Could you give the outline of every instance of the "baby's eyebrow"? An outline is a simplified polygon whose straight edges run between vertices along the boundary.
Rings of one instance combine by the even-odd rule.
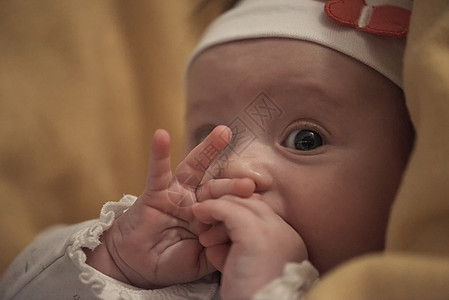
[[[344,107],[347,100],[343,95],[339,95],[336,90],[331,87],[324,84],[318,83],[302,83],[297,87],[299,92],[297,95],[298,99],[298,102],[302,102],[302,104],[310,105],[312,107],[316,109],[323,109],[332,111],[335,110],[339,110]]]

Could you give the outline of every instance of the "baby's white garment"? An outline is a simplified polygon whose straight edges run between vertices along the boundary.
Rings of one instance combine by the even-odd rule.
[[[39,235],[34,242],[19,255],[4,275],[0,284],[0,299],[6,300],[13,299],[71,299],[75,300],[96,299],[192,299],[218,299],[218,276],[215,274],[198,281],[186,284],[179,284],[156,290],[145,290],[134,287],[116,280],[99,272],[85,263],[86,257],[82,247],[94,249],[99,243],[99,236],[110,227],[114,219],[120,215],[135,201],[136,197],[127,195],[118,202],[109,202],[103,207],[99,220],[93,220],[70,226],[59,226],[51,228]]]
[[[104,231],[110,228],[112,222],[134,203],[137,197],[126,195],[118,202],[108,202],[103,206],[99,220],[93,220],[70,226],[55,226],[40,234],[33,243],[24,250],[15,260],[4,275],[0,283],[0,300],[39,299],[71,299],[75,300],[96,299],[150,299],[154,300],[173,299],[180,299],[215,300],[219,299],[219,279],[216,273],[194,282],[175,285],[160,289],[150,290],[145,290],[123,283],[103,274],[85,263],[86,256],[82,248],[88,248],[93,249],[100,244],[99,238]],[[283,275],[266,286],[255,295],[254,300],[277,299],[301,299],[306,292],[318,277],[318,271],[308,262],[287,264]]]

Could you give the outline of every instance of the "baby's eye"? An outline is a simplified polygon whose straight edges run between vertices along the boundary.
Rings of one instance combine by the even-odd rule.
[[[316,131],[301,129],[303,130],[296,130],[290,133],[285,141],[284,146],[288,148],[294,149],[300,151],[308,151],[313,150],[323,145],[323,141],[321,136]]]

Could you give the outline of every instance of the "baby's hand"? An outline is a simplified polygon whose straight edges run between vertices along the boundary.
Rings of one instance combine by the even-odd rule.
[[[209,260],[222,274],[221,295],[223,299],[250,299],[252,295],[269,282],[282,274],[283,268],[287,262],[300,262],[307,259],[307,249],[300,235],[268,206],[258,194],[246,199],[230,195],[226,195],[217,200],[210,200],[193,205],[193,213],[201,222],[213,225],[210,229],[200,234],[200,242],[206,249],[206,255]]]
[[[173,174],[170,170],[170,139],[166,131],[157,131],[154,136],[146,187],[143,193],[129,209],[115,220],[111,228],[101,236],[102,243],[94,252],[88,254],[87,263],[114,278],[142,288],[158,288],[173,284],[194,281],[216,270],[208,261],[204,252],[204,247],[198,242],[198,235],[210,227],[199,222],[193,217],[191,204],[198,201],[196,192],[200,198],[215,198],[230,194],[247,197],[253,193],[254,185],[253,181],[242,179],[227,179],[213,180],[197,188],[204,176],[206,168],[227,144],[231,137],[230,129],[224,126],[219,126],[199,145],[186,157]],[[212,149],[207,161],[197,162],[208,149]],[[98,256],[107,257],[109,261],[100,260]]]

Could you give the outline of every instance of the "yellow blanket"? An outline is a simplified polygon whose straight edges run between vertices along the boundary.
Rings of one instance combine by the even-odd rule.
[[[0,276],[17,253],[30,242],[36,234],[48,226],[60,223],[74,223],[98,216],[103,202],[119,200],[124,193],[138,194],[143,190],[152,133],[158,127],[167,128],[172,135],[175,160],[180,158],[181,152],[183,117],[183,71],[185,62],[194,44],[191,15],[196,1],[166,0],[162,1],[82,0],[71,1],[49,0],[30,1],[28,0],[0,1],[0,238]]]

